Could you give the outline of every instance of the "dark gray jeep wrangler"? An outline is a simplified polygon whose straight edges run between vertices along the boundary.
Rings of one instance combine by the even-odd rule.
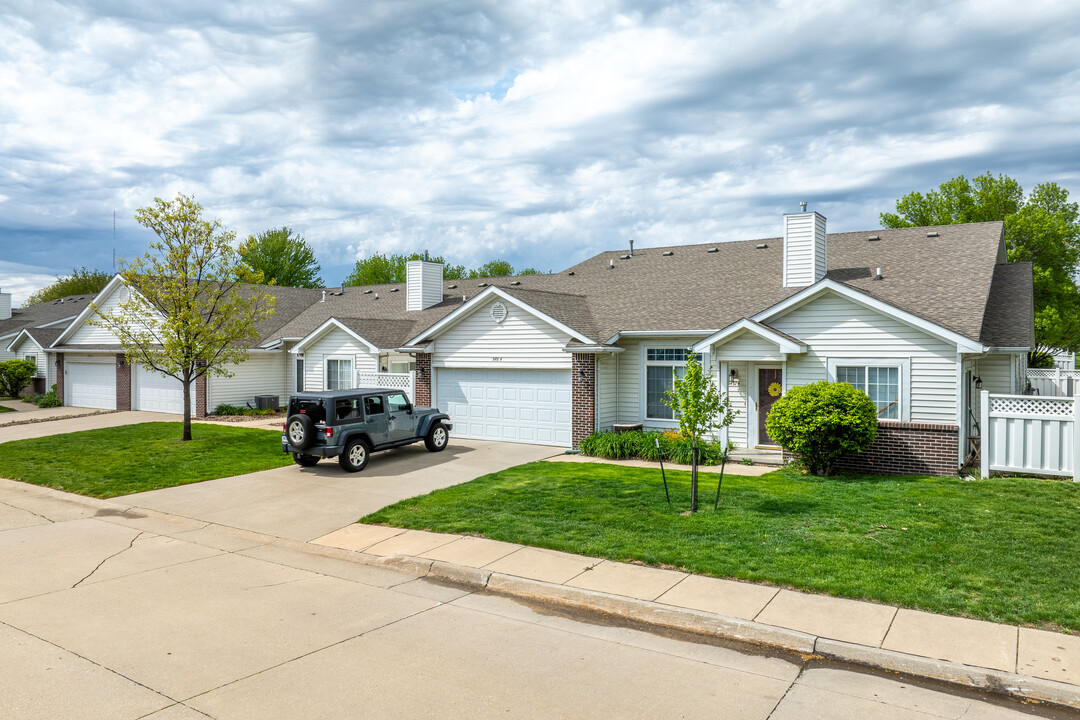
[[[430,452],[438,452],[446,448],[452,426],[449,416],[435,408],[416,408],[403,391],[375,388],[357,389],[299,393],[290,397],[282,440],[282,451],[293,455],[294,461],[301,466],[313,466],[323,458],[339,457],[340,466],[348,472],[357,472],[365,467],[372,452],[423,441]]]

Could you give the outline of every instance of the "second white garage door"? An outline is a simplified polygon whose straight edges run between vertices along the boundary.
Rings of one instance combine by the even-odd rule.
[[[153,371],[145,369],[142,365],[136,365],[134,376],[135,389],[134,409],[148,411],[177,414],[183,414],[183,384],[174,378],[160,375]]]
[[[438,368],[436,372],[436,406],[449,415],[454,425],[453,435],[468,438],[566,446],[571,445],[571,374],[569,370],[497,370]]]
[[[77,361],[70,361],[65,364],[66,382],[66,404],[70,406],[106,409],[116,409],[116,367],[114,362],[110,360],[105,362]]]

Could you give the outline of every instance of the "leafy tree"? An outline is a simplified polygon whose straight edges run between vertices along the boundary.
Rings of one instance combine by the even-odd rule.
[[[720,428],[728,426],[733,422],[736,413],[732,408],[729,396],[719,391],[711,375],[704,370],[696,354],[688,350],[684,374],[681,378],[674,373],[672,390],[666,392],[664,402],[675,414],[679,421],[680,435],[693,443],[691,482],[691,511],[697,511],[697,473],[698,461],[697,444]]]
[[[874,403],[866,393],[847,383],[819,381],[809,385],[793,387],[784,395],[775,401],[766,419],[766,431],[783,449],[796,455],[811,474],[830,475],[836,461],[845,456],[861,452],[875,440],[877,431],[877,411]]]
[[[325,286],[320,275],[321,268],[312,249],[302,236],[295,235],[289,227],[264,231],[259,236],[251,235],[238,248],[239,256],[257,278],[261,274],[262,282],[288,287],[320,288]]]
[[[513,266],[507,261],[503,260],[492,260],[469,272],[468,278],[502,277],[514,275]]]
[[[172,201],[156,198],[150,206],[138,209],[134,218],[159,237],[148,244],[150,252],[123,266],[120,273],[129,289],[110,312],[97,307],[93,323],[109,329],[119,339],[129,362],[137,362],[159,373],[182,381],[184,406],[183,441],[191,440],[191,389],[193,381],[208,375],[231,376],[226,366],[246,361],[250,344],[259,339],[258,325],[273,314],[274,298],[246,284],[254,278],[249,268],[242,263],[232,244],[236,234],[223,228],[219,220],[204,220],[202,206],[191,197],[180,194]]]
[[[411,261],[424,260],[426,256],[422,253],[382,255],[377,253],[369,257],[357,261],[352,272],[345,281],[345,285],[354,286],[399,283],[405,282],[407,277],[407,263]],[[430,262],[444,263],[443,277],[445,280],[460,279],[467,276],[466,268],[462,265],[454,265],[446,264],[441,256],[427,257]]]
[[[516,271],[515,275],[536,275],[543,274],[541,271],[533,268],[525,268]]]
[[[962,175],[941,184],[938,189],[926,193],[912,192],[897,201],[895,213],[881,213],[882,226],[893,228],[991,221],[1004,221],[1009,262],[1029,261],[1033,263],[1036,347],[1029,355],[1029,366],[1037,367],[1051,361],[1050,351],[1057,347],[1072,352],[1080,352],[1080,294],[1075,279],[1080,268],[1080,215],[1077,203],[1068,201],[1068,191],[1053,182],[1038,184],[1026,198],[1018,182],[1006,176],[987,173],[970,181]]]
[[[37,371],[36,364],[25,360],[11,360],[0,363],[0,395],[9,397],[16,398],[31,381]]]
[[[96,295],[109,281],[113,276],[105,271],[93,270],[84,267],[80,269],[73,269],[72,274],[68,276],[58,276],[55,282],[48,286],[37,291],[24,301],[24,307],[55,300],[73,295]]]

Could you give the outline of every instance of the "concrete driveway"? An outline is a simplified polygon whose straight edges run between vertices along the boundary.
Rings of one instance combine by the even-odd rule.
[[[422,443],[373,454],[366,469],[358,473],[346,473],[335,460],[325,460],[311,469],[293,465],[272,470],[163,489],[116,498],[116,502],[285,538],[305,541],[317,538],[355,522],[358,518],[400,500],[465,482],[480,476],[561,453],[561,448],[533,445],[453,439],[445,451],[429,454]]]

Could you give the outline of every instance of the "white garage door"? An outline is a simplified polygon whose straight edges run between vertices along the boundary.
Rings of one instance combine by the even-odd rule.
[[[67,376],[67,387],[66,404],[72,406],[105,409],[116,409],[116,392],[115,388],[116,372],[115,362],[104,363],[80,362],[69,362],[65,364],[65,372]]]
[[[134,409],[139,410],[178,414],[183,414],[183,384],[174,378],[161,375],[140,365],[135,365],[135,398]]]
[[[571,380],[569,370],[495,370],[438,368],[436,379],[437,407],[449,415],[454,425],[453,435],[469,438],[567,446],[571,445]]]

